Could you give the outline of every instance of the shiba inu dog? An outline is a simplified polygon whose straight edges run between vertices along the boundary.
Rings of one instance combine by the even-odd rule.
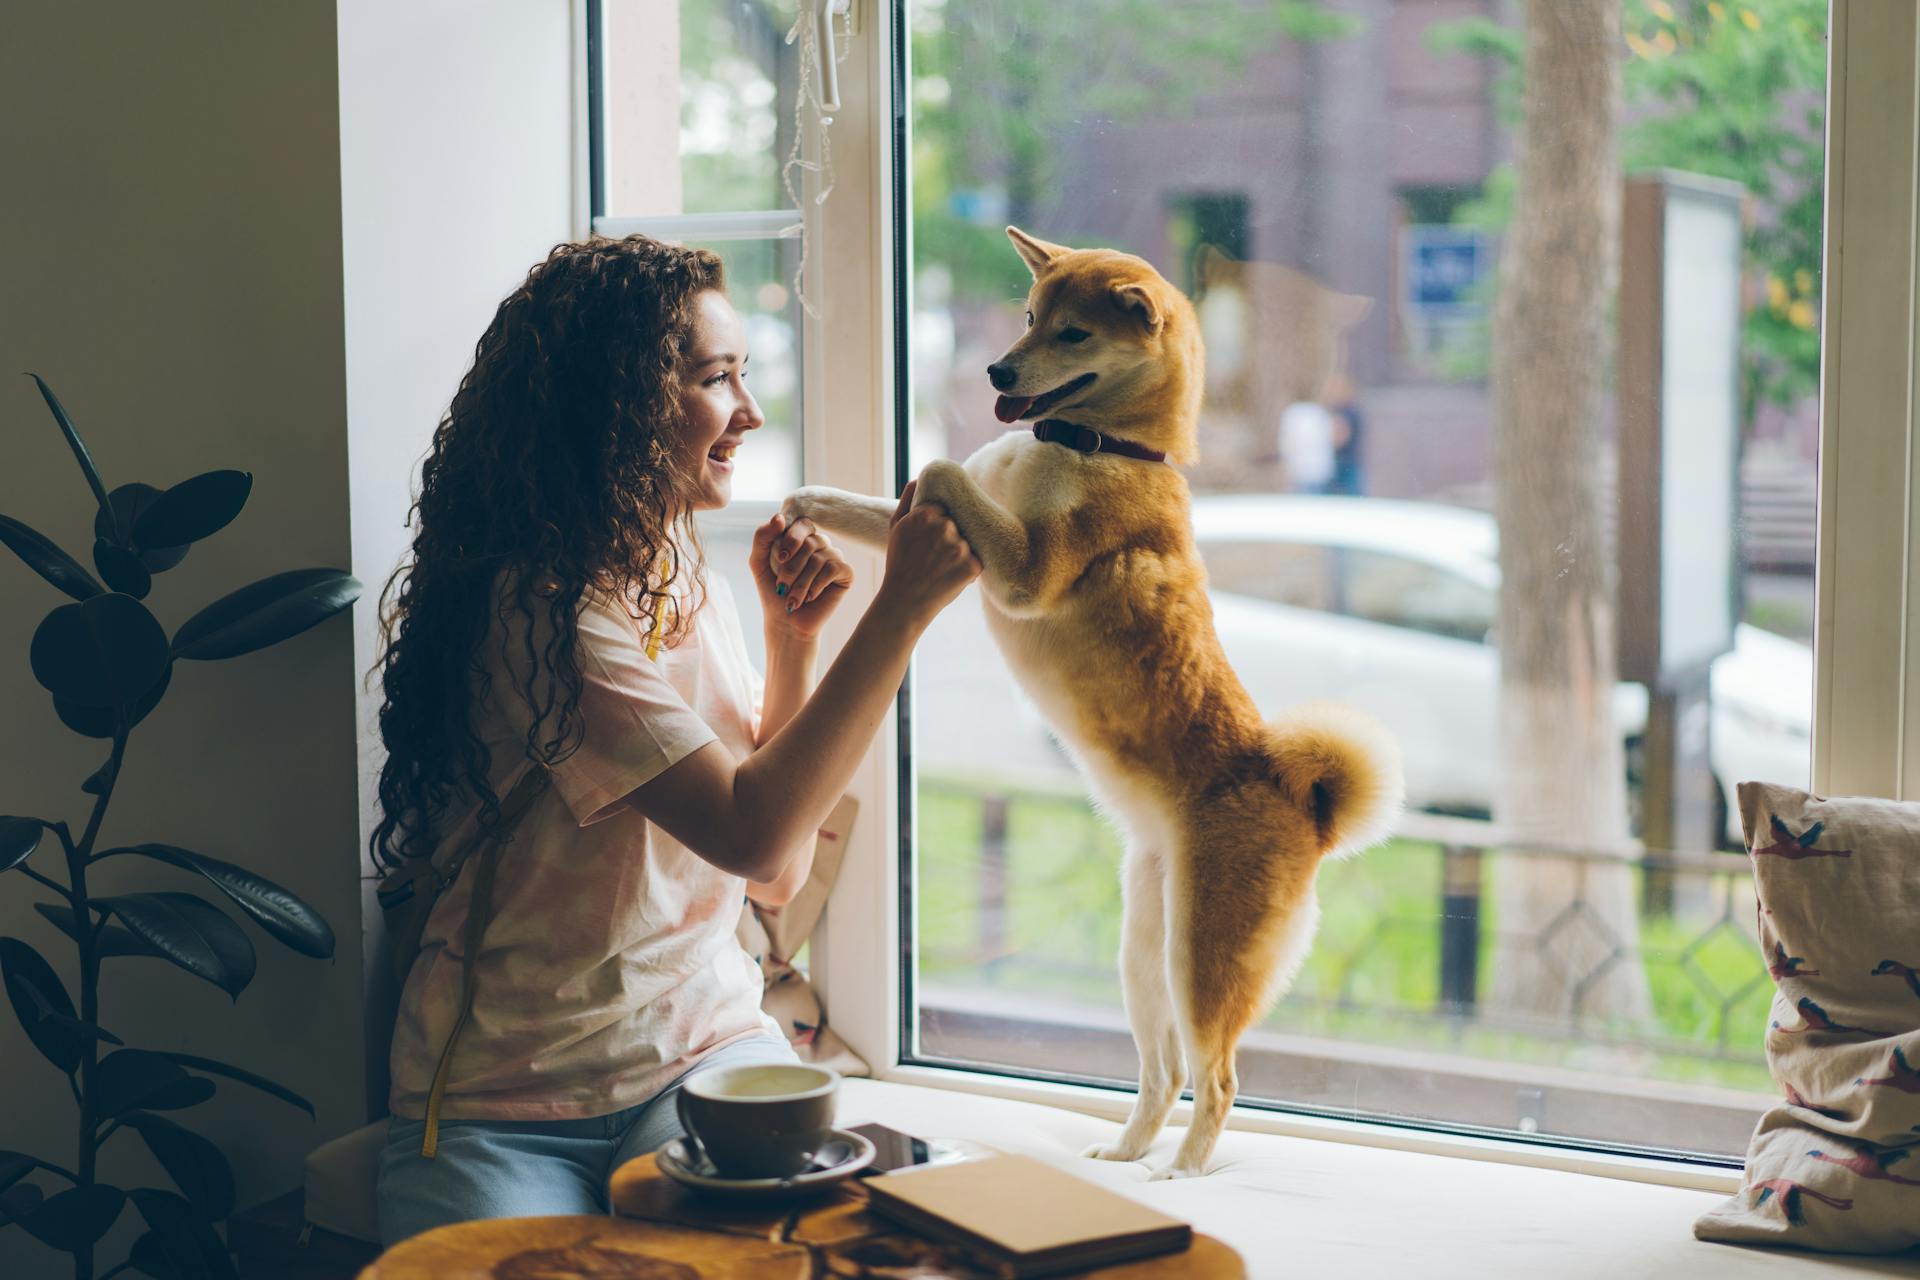
[[[1190,1079],[1195,1093],[1194,1117],[1172,1161],[1154,1177],[1202,1174],[1237,1091],[1236,1042],[1292,980],[1317,925],[1314,879],[1322,857],[1356,851],[1386,835],[1402,794],[1398,748],[1369,718],[1328,704],[1303,707],[1279,723],[1267,723],[1223,657],[1192,532],[1187,482],[1171,463],[1194,461],[1204,358],[1193,307],[1144,260],[1113,251],[1068,249],[1007,229],[1033,276],[1026,333],[988,369],[1001,422],[1028,421],[960,463],[936,460],[920,474],[915,501],[946,508],[985,566],[980,582],[990,629],[1015,675],[1073,754],[1099,803],[1125,833],[1122,988],[1141,1063],[1139,1094],[1119,1140],[1086,1154],[1129,1162],[1143,1157]],[[785,514],[861,540],[884,544],[892,501],[806,487],[788,497]]]

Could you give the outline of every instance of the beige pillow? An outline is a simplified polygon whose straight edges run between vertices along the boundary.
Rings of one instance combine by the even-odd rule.
[[[869,1067],[842,1039],[827,1027],[824,1010],[805,972],[790,963],[816,926],[839,872],[850,828],[857,813],[858,802],[848,795],[840,800],[819,830],[810,877],[791,901],[777,909],[746,902],[736,933],[741,944],[761,968],[764,982],[763,1009],[778,1023],[802,1061],[832,1068],[844,1075],[868,1075]]]
[[[1743,1190],[1696,1222],[1695,1235],[1702,1240],[1777,1244],[1843,1252],[1884,1253],[1920,1246],[1920,804],[1856,798],[1826,800],[1783,786],[1745,782],[1737,789],[1758,895],[1760,944],[1777,986],[1766,1044],[1769,1066],[1786,1099],[1763,1115],[1749,1147]]]

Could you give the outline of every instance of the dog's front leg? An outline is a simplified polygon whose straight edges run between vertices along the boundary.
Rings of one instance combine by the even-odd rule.
[[[1032,615],[1044,612],[1074,578],[1055,539],[1047,538],[1045,530],[1031,528],[988,496],[957,462],[936,459],[920,473],[913,506],[936,502],[947,511],[983,565],[982,588],[997,606],[1012,616]]]
[[[816,526],[827,531],[876,548],[884,548],[887,542],[892,514],[897,504],[891,500],[861,495],[824,486],[805,486],[791,493],[783,502],[782,513],[789,522],[802,517],[812,520]]]

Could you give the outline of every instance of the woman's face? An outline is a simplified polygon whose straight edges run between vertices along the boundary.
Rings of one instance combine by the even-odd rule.
[[[744,325],[722,292],[707,289],[696,300],[692,339],[680,370],[682,388],[679,401],[683,420],[682,434],[673,451],[685,474],[696,477],[694,510],[723,508],[730,501],[734,452],[747,433],[764,425],[764,416],[745,384],[747,360]]]

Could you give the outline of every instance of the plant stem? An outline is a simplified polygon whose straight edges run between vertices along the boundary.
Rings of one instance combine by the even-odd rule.
[[[23,863],[16,868],[33,880],[71,900],[72,896],[67,888],[52,879],[37,872]]]
[[[38,1167],[55,1174],[66,1179],[71,1183],[78,1183],[77,1176],[71,1171],[50,1162],[36,1158],[34,1162]]]
[[[101,923],[90,920],[86,875],[87,864],[117,781],[127,737],[124,726],[115,734],[106,784],[98,795],[80,844],[68,845],[67,856],[80,965],[81,1020],[88,1024],[98,1026],[98,998],[99,954],[96,941]],[[79,1066],[78,1187],[94,1185],[98,1144],[93,1089],[98,1043],[89,1037],[84,1042]],[[75,1252],[75,1280],[93,1280],[93,1246],[89,1243]]]

